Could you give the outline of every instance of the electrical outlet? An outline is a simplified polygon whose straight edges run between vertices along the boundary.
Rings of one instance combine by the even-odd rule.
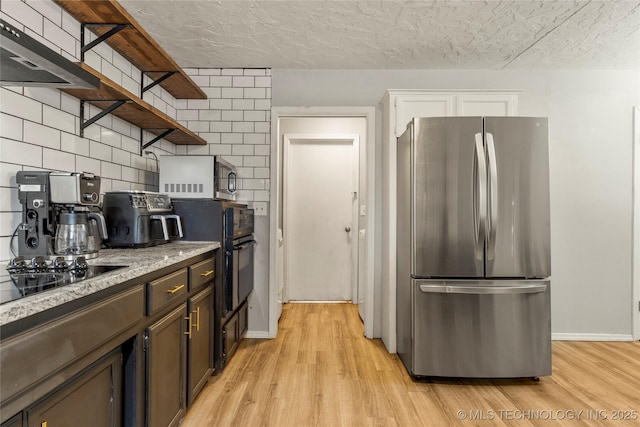
[[[266,216],[267,214],[267,202],[255,202],[253,203],[254,215],[259,216]]]

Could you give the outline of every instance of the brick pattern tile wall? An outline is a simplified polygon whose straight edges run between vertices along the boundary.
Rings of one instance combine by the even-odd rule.
[[[158,171],[155,156],[170,154],[219,154],[239,167],[239,200],[245,202],[268,201],[270,136],[271,80],[269,69],[187,69],[188,73],[210,97],[205,100],[190,100],[176,99],[158,85],[143,95],[144,100],[207,140],[208,146],[176,146],[162,139],[146,150],[154,154],[140,153],[140,128],[109,114],[85,129],[84,137],[80,138],[79,100],[56,89],[29,87],[0,87],[0,263],[12,258],[9,241],[21,217],[15,174],[20,170],[86,171],[102,177],[102,192],[113,190],[158,190]],[[0,17],[70,60],[78,61],[80,56],[80,24],[52,1],[19,1],[0,2]],[[103,42],[85,56],[86,63],[131,92],[140,93],[141,79],[146,85],[150,81],[135,67]],[[101,110],[94,107],[85,108],[85,118],[91,117]],[[148,141],[152,137],[144,132],[143,141]],[[87,31],[90,40],[95,36]]]

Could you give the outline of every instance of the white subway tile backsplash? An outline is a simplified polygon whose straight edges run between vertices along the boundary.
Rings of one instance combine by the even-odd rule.
[[[33,8],[21,1],[3,1],[1,4],[1,9],[3,13],[14,19],[17,27],[27,32],[27,31],[42,35],[43,21],[43,16]]]
[[[254,101],[255,105],[255,110],[270,110],[271,108],[271,100],[269,99],[257,99]]]
[[[187,154],[192,155],[209,155],[209,149],[208,145],[200,145],[194,146],[196,145],[192,146],[187,146]]]
[[[231,132],[232,129],[231,122],[211,122],[210,125],[210,132],[221,132],[219,133],[227,132]]]
[[[0,187],[0,211],[9,212],[21,212],[21,205],[18,198],[18,189],[9,187]]]
[[[112,147],[121,148],[122,134],[115,132],[109,128],[101,127],[101,136],[100,141],[104,144],[108,145]]]
[[[210,79],[210,84],[208,84],[208,86],[223,87],[232,87],[233,85],[233,77],[231,76],[211,76]]]
[[[265,77],[267,76],[263,77],[256,77],[255,80],[255,87],[259,87],[270,88],[271,86],[271,77]]]
[[[208,109],[209,107],[209,100],[205,99],[188,99],[187,102],[188,109]]]
[[[256,122],[262,122],[266,121],[266,112],[264,111],[244,111],[244,115],[243,120],[247,121]]]
[[[266,74],[266,69],[244,69],[242,73],[246,76],[265,76]]]
[[[75,171],[75,155],[73,154],[47,148],[44,148],[42,156],[43,160],[43,167],[47,169],[71,172]]]
[[[23,119],[7,114],[1,113],[0,116],[0,137],[12,139],[17,140],[22,140],[23,136]],[[0,149],[0,153],[2,152]]]
[[[187,127],[190,130],[194,132],[209,132],[210,128],[210,122],[208,121],[189,121]]]
[[[206,140],[209,146],[210,145],[215,144],[219,144],[221,139],[220,133],[201,132],[203,133],[199,133],[199,136]]]
[[[222,113],[221,120],[224,121],[242,121],[243,119],[243,111],[229,110],[223,110]]]
[[[235,133],[250,133],[254,132],[254,123],[252,122],[233,122],[232,125],[232,132]]]
[[[270,133],[271,125],[270,127],[270,122],[256,122],[255,125],[255,132],[258,133],[263,133],[267,134]]]
[[[62,27],[62,10],[58,7],[52,2],[47,0],[29,0],[28,5],[37,11],[43,16],[50,20],[59,27]]]
[[[13,187],[17,187],[15,176],[17,172],[23,170],[22,165],[6,163],[0,163],[0,182],[2,186]]]
[[[140,83],[129,76],[125,73],[123,73],[122,76],[122,86],[123,88],[137,96],[139,96],[140,90]]]
[[[269,156],[271,151],[271,149],[270,145],[266,144],[262,145],[255,145],[254,147],[254,151],[255,155],[265,156]]]
[[[42,123],[47,126],[66,132],[73,133],[75,132],[75,119],[74,115],[52,107],[47,105],[44,105],[42,110],[43,114],[43,118]]]
[[[256,167],[267,167],[269,166],[268,161],[268,157],[266,156],[246,156],[243,160],[243,165],[245,166]]]
[[[38,167],[42,167],[42,147],[40,146],[29,144],[23,142],[6,139],[1,139],[2,148],[0,151],[0,161],[8,163],[20,164],[28,166]]]
[[[209,154],[211,155],[215,155],[230,156],[232,152],[232,149],[233,145],[229,144],[209,144]]]
[[[130,166],[131,164],[131,153],[127,151],[121,149],[115,148],[112,149],[112,154],[113,162],[120,165],[125,166]]]
[[[211,99],[209,105],[210,105],[210,109],[219,110],[228,110],[232,109],[232,99]]]
[[[232,103],[231,109],[236,110],[254,110],[255,106],[255,100],[251,99],[234,99],[233,98]]]
[[[47,88],[43,87],[24,87],[24,95],[29,98],[42,103],[61,110],[61,92],[56,89]]]
[[[93,158],[109,162],[112,160],[112,148],[109,146],[96,141],[90,141],[90,156]]]
[[[83,156],[76,156],[75,163],[75,170],[81,172],[86,172],[95,174],[99,176],[101,172],[100,164],[101,162],[97,159],[92,158]],[[103,192],[105,191],[102,181],[101,184],[101,191]]]
[[[198,120],[204,120],[212,122],[221,120],[221,111],[217,110],[197,110],[198,114]]]
[[[230,68],[226,69],[222,69],[221,71],[221,75],[232,75],[230,76],[237,75],[243,75],[244,71],[244,69]]]
[[[251,156],[255,153],[254,152],[253,146],[249,145],[240,145],[236,144],[232,146],[232,155],[239,156]]]
[[[248,178],[253,178],[254,176],[254,168],[240,167],[238,167],[237,170],[238,176],[243,179]]]
[[[0,212],[0,235],[5,236],[11,236],[18,225],[20,223],[21,219],[20,215],[15,214],[12,212]]]
[[[207,69],[203,68],[201,69],[188,68],[184,69],[186,73],[190,75],[194,74],[201,75],[220,75],[221,73],[221,69],[217,68],[213,69]]]
[[[101,162],[101,169],[100,176],[103,177],[118,180],[122,179],[122,166],[109,162]]]
[[[221,97],[224,98],[243,98],[244,96],[244,89],[242,88],[222,88],[222,92]]]
[[[205,93],[208,97],[210,99],[214,99],[221,98],[222,90],[220,87],[204,87],[206,88],[202,88]]]
[[[31,99],[16,92],[2,88],[0,91],[0,104],[3,113],[9,114],[27,120],[40,123],[42,122],[42,104],[39,102]]]
[[[63,132],[61,135],[61,150],[65,152],[72,153],[76,155],[89,156],[89,141],[74,134],[67,133]]]
[[[253,200],[256,201],[267,201],[267,202],[271,199],[269,198],[270,194],[269,191],[263,190],[258,190],[253,192],[254,196]]]
[[[232,82],[232,86],[235,87],[242,87],[246,88],[255,87],[255,77],[251,76],[234,76]]]
[[[227,133],[223,133],[221,136],[221,141],[222,143],[231,144],[242,144],[243,142],[243,135],[241,134]]]
[[[258,134],[254,133],[252,134],[245,134],[243,139],[243,143],[246,144],[265,144],[266,141],[265,134],[259,133]]]
[[[111,127],[110,127],[113,131],[121,134],[123,138],[126,137],[139,138],[139,128],[124,120],[117,117],[113,117]]]
[[[262,99],[267,98],[266,92],[267,88],[244,88],[244,98],[249,98]]]
[[[75,56],[76,46],[76,39],[70,34],[63,30],[60,26],[55,24],[48,19],[44,19],[43,35],[46,39],[60,48],[65,51]]]
[[[186,121],[187,120],[198,120],[199,116],[199,111],[201,110],[178,110],[177,113],[177,119],[180,120]]]
[[[270,177],[270,169],[265,167],[266,168],[253,168],[253,177],[258,178],[264,178],[266,179]]]
[[[59,150],[61,146],[61,138],[60,131],[51,127],[41,125],[33,122],[25,121],[24,124],[24,133],[23,138],[25,142]]]
[[[122,180],[129,182],[137,182],[138,178],[138,170],[134,168],[123,166],[122,169]]]
[[[139,154],[140,150],[140,144],[138,140],[130,137],[124,136],[122,136],[121,145],[122,149],[132,153]]]

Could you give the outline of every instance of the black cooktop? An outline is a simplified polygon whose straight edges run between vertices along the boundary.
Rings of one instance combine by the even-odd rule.
[[[37,293],[79,282],[114,270],[126,267],[121,265],[86,265],[84,268],[71,270],[59,271],[30,271],[10,273],[6,270],[0,273],[0,304],[15,300]]]

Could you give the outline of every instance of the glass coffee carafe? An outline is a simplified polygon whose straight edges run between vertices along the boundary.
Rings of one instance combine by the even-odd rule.
[[[55,253],[59,255],[68,256],[87,256],[96,255],[101,245],[102,239],[106,238],[106,227],[104,218],[101,214],[75,211],[65,212],[60,214],[55,239]]]

